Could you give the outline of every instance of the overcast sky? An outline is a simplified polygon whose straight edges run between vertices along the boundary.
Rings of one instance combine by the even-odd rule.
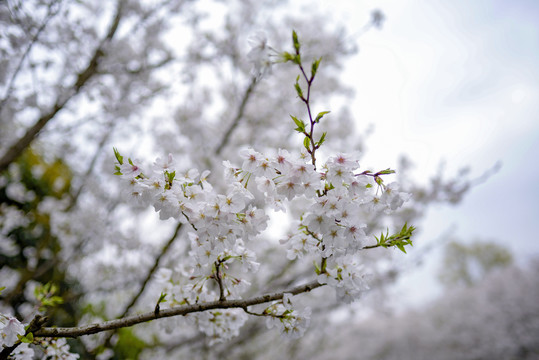
[[[456,208],[438,207],[432,209],[422,228],[421,240],[425,242],[436,237],[453,225],[457,226],[455,235],[466,241],[478,239],[499,241],[508,247],[520,263],[539,253],[539,170],[539,35],[539,1],[467,0],[446,1],[442,0],[417,1],[407,0],[351,1],[336,1],[349,28],[360,28],[366,9],[379,8],[387,15],[382,31],[373,30],[359,38],[360,52],[351,62],[345,77],[354,81],[357,92],[353,110],[360,129],[372,122],[376,131],[367,144],[368,151],[364,159],[370,165],[395,167],[397,155],[404,152],[416,162],[415,179],[426,178],[435,172],[441,160],[446,160],[448,173],[464,166],[471,166],[471,177],[477,177],[501,160],[503,168],[486,182],[472,189],[462,204]],[[437,268],[441,257],[433,255],[433,260],[408,280],[406,287],[415,284],[434,284],[434,280],[428,281],[428,273]],[[424,295],[407,295],[416,298]]]

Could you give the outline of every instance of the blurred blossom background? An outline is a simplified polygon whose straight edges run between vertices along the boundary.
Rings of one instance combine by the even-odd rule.
[[[282,64],[260,70],[262,81],[254,81],[248,59],[249,36],[278,43],[277,51],[291,50],[289,34],[295,26],[309,56],[324,53],[316,85],[316,106],[333,112],[320,126],[328,131],[327,152],[361,150],[361,168],[375,171],[391,167],[416,198],[392,220],[376,219],[374,229],[393,226],[403,219],[417,220],[414,244],[405,255],[396,250],[368,252],[364,263],[375,272],[371,293],[350,306],[342,306],[320,290],[297,301],[315,306],[312,323],[304,338],[286,343],[261,322],[250,321],[232,341],[209,346],[197,328],[173,318],[163,326],[154,322],[117,335],[123,341],[89,337],[70,344],[85,358],[92,358],[101,345],[118,359],[128,355],[142,359],[203,355],[207,359],[510,359],[538,359],[539,351],[539,145],[539,2],[534,0],[421,1],[403,0],[266,1],[164,1],[153,10],[151,2],[126,1],[125,16],[116,36],[100,43],[110,23],[93,18],[100,10],[113,20],[117,7],[111,3],[61,3],[75,10],[69,12],[50,1],[51,35],[44,31],[45,45],[28,56],[36,64],[15,66],[23,51],[7,41],[0,43],[6,54],[0,73],[4,79],[14,78],[11,91],[3,84],[0,154],[60,98],[73,97],[17,165],[0,174],[1,215],[22,229],[19,236],[29,243],[19,246],[6,221],[1,224],[0,279],[7,283],[0,311],[31,312],[31,285],[20,275],[43,283],[53,276],[73,305],[53,315],[67,326],[113,318],[152,306],[159,291],[152,271],[165,264],[170,270],[189,255],[189,241],[172,243],[184,235],[173,221],[159,222],[153,208],[129,206],[113,173],[112,145],[122,149],[122,155],[149,162],[172,151],[181,166],[218,169],[225,158],[239,163],[238,150],[249,145],[261,151],[276,148],[298,149],[297,138],[285,135],[293,128],[288,115],[303,112],[292,86],[297,70]],[[299,210],[292,207],[287,216],[272,216],[273,223],[256,246],[262,265],[258,275],[246,274],[253,285],[248,296],[274,288],[282,289],[313,276],[311,265],[287,261],[284,249],[275,245],[290,223],[286,217]],[[21,2],[11,1],[0,19],[14,28],[13,38],[22,42],[29,40],[9,17],[20,10],[21,27],[27,19]],[[230,138],[220,138],[236,116],[240,124]],[[73,85],[85,79],[77,73],[88,64],[89,81],[80,89]],[[100,62],[88,63],[95,49]],[[63,40],[68,46],[55,53]],[[27,191],[31,185],[44,191]],[[213,174],[218,189],[221,178]],[[34,7],[47,9],[40,1]]]

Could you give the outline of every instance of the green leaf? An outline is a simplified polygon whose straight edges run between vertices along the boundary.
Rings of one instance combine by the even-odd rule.
[[[159,304],[167,301],[166,299],[167,293],[163,293],[163,291],[160,295],[160,296],[157,303]]]
[[[5,285],[4,287],[0,287],[0,295],[4,289],[6,289]]]
[[[324,143],[327,132],[323,132],[323,133],[317,144],[317,148],[321,146]]]
[[[323,116],[331,112],[329,111],[323,111],[319,113],[315,119],[315,121],[313,122],[317,123],[321,120]]]
[[[304,147],[308,150],[310,150],[310,139],[307,137],[305,137],[304,142]]]
[[[315,76],[322,58],[316,59],[318,60],[313,61],[311,68],[311,78],[312,80]]]
[[[300,43],[298,39],[297,33],[293,29],[292,34],[293,43],[296,53],[299,53],[300,49]]]
[[[19,340],[23,343],[32,343],[34,340],[33,332],[32,334],[31,332],[23,336],[22,335],[18,335]]]
[[[290,116],[295,123],[297,127],[295,130],[301,133],[303,133],[305,132],[305,128],[306,124],[301,120],[292,115],[290,115]]]
[[[299,76],[298,76],[295,84],[294,85],[295,88],[297,93],[300,98],[303,98],[303,93],[301,88],[299,84]]]
[[[281,55],[283,62],[294,61],[295,59],[295,55],[289,54],[291,53],[284,51],[286,52],[281,53]]]
[[[118,150],[114,147],[113,148],[114,154],[117,160],[120,165],[123,165],[123,156],[121,156]]]
[[[313,261],[315,267],[315,271],[317,275],[320,275],[321,271],[320,267],[319,266],[316,261]]]
[[[116,344],[114,346],[114,353],[117,359],[138,359],[141,352],[149,346],[145,341],[137,336],[131,328],[123,328],[118,330],[118,335]]]
[[[395,172],[395,171],[389,168],[388,169],[380,171],[376,174],[381,175],[394,174]]]

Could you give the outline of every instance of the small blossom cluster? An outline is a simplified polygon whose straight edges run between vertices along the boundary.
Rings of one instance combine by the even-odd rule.
[[[47,359],[56,360],[74,360],[79,359],[79,355],[70,352],[70,348],[65,338],[59,338],[57,339],[44,339],[41,343],[44,349],[44,353]]]
[[[239,335],[239,330],[247,320],[248,316],[240,309],[229,309],[225,310],[215,310],[196,313],[188,315],[188,318],[193,319],[198,326],[199,330],[205,333],[210,338],[209,345],[211,345],[228,340]]]
[[[263,314],[267,316],[266,322],[267,328],[276,328],[280,330],[282,336],[289,339],[296,339],[302,337],[309,325],[311,316],[311,309],[307,307],[300,311],[293,309],[291,300],[292,294],[284,294],[282,301],[277,302],[266,308]]]
[[[170,306],[175,306],[215,300],[216,296],[215,292],[209,288],[207,280],[211,279],[212,275],[201,279],[188,276],[190,272],[178,266],[175,271],[165,268],[160,268],[156,274],[155,278],[157,283],[161,288],[164,294],[167,294],[166,304]],[[247,320],[247,316],[242,310],[236,309],[222,309],[188,314],[186,318],[202,332],[206,334],[210,340],[210,345],[230,339],[238,335],[240,329]],[[244,280],[233,278],[238,283],[233,288],[238,292],[235,297],[239,297],[240,290],[245,290],[249,283]],[[227,273],[225,277],[231,277]]]

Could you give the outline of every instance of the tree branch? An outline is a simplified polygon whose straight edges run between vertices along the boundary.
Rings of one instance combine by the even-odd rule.
[[[162,258],[168,251],[174,241],[177,237],[182,226],[182,223],[178,223],[174,233],[163,248],[161,252],[156,259],[153,266],[148,273],[142,284],[140,289],[126,308],[120,318],[126,316],[131,309],[136,303],[144,291],[148,283],[158,268],[159,263]]]
[[[261,304],[282,299],[285,293],[289,293],[293,295],[308,292],[324,285],[315,280],[309,283],[281,292],[263,295],[243,300],[236,300],[216,301],[204,303],[181,306],[162,310],[157,313],[153,310],[139,315],[135,315],[115,320],[107,321],[102,323],[68,328],[59,328],[49,327],[43,328],[34,333],[34,337],[78,337],[131,326],[157,319],[182,315],[216,309],[223,309],[238,308],[245,309],[250,306]]]
[[[244,114],[245,108],[252,93],[255,87],[257,82],[256,77],[252,77],[251,81],[245,92],[240,105],[238,109],[238,112],[232,123],[226,132],[221,142],[215,151],[215,154],[218,155],[222,152],[223,148],[228,144],[231,135],[238,125],[240,121]]]
[[[18,64],[9,81],[5,94],[0,103],[0,110],[1,110],[9,98],[14,88],[14,84],[23,65],[32,48],[36,44],[38,39],[40,35],[45,29],[49,22],[59,11],[59,5],[57,9],[52,8],[59,2],[58,1],[52,2],[48,5],[47,14],[41,25],[31,40],[20,59]]]
[[[98,71],[98,64],[101,57],[105,55],[103,48],[113,37],[119,25],[120,20],[122,16],[122,6],[125,0],[119,0],[115,17],[108,32],[106,37],[102,40],[85,70],[78,74],[76,82],[66,94],[58,97],[55,104],[50,112],[44,115],[31,127],[26,131],[25,135],[14,143],[7,151],[0,160],[0,172],[2,172],[14,161],[15,161],[37,136],[40,131],[45,127],[50,120],[54,118],[59,111],[66,105],[71,98],[78,94],[80,90]]]

